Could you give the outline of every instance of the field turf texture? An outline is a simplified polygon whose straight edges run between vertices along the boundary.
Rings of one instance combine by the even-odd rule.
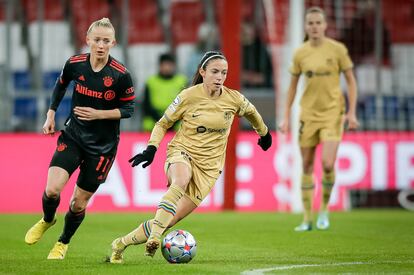
[[[414,212],[399,210],[385,210],[371,209],[331,213],[331,227],[328,231],[294,232],[293,228],[301,222],[301,215],[282,213],[242,213],[236,212],[194,213],[173,228],[188,230],[196,238],[198,247],[195,259],[188,264],[168,264],[158,250],[154,258],[144,257],[144,245],[128,247],[125,256],[125,264],[115,265],[104,262],[105,256],[109,254],[110,243],[113,239],[130,231],[142,221],[152,217],[152,213],[87,213],[86,218],[71,242],[65,259],[52,261],[46,259],[50,249],[57,240],[63,226],[64,216],[59,213],[57,224],[47,231],[42,240],[36,244],[31,246],[24,244],[24,237],[28,228],[40,219],[40,214],[0,214],[0,274],[166,274],[339,274],[414,274]]]

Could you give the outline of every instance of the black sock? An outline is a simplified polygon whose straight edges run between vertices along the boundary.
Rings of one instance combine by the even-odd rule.
[[[69,208],[69,210],[66,214],[65,218],[65,222],[63,232],[59,238],[59,242],[61,242],[65,244],[68,244],[78,228],[82,222],[85,216],[85,210],[75,213]]]
[[[50,223],[51,222],[52,222],[55,216],[56,210],[59,205],[60,201],[60,196],[59,196],[56,198],[49,198],[46,194],[46,192],[44,192],[42,198],[42,204],[44,216],[43,220]]]

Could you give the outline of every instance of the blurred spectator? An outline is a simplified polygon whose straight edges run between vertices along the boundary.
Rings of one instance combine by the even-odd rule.
[[[376,14],[374,1],[359,1],[358,4],[358,10],[356,13],[349,26],[344,29],[341,41],[342,40],[349,50],[350,56],[356,65],[367,63],[373,64],[375,60],[375,27],[376,29],[375,18]],[[386,27],[384,20],[382,20],[382,45],[383,65],[389,65],[390,61],[390,48],[391,44],[389,31]]]
[[[217,35],[217,31],[215,26],[204,21],[198,28],[197,41],[194,49],[190,55],[187,62],[185,73],[188,79],[192,79],[194,73],[197,69],[197,65],[203,56],[207,51],[218,49],[219,45]]]
[[[158,74],[151,76],[147,81],[145,85],[143,104],[142,108],[143,114],[143,121],[142,126],[144,131],[151,131],[158,120],[162,117],[165,110],[178,94],[187,84],[187,79],[184,75],[176,73],[176,63],[175,58],[172,54],[166,53],[159,56],[159,70]]]
[[[242,25],[242,35],[241,39],[242,45],[242,86],[247,87],[272,87],[272,71],[271,58],[265,45],[262,41],[254,25],[249,22],[244,22]]]

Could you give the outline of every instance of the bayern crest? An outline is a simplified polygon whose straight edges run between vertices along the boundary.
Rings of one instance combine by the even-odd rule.
[[[109,76],[105,76],[103,79],[105,87],[110,87],[113,83],[113,78]]]

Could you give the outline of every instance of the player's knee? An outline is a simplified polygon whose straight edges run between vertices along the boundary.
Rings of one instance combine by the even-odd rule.
[[[314,164],[313,160],[307,160],[309,161],[304,160],[302,163],[303,171],[306,174],[311,174],[313,171]]]
[[[87,204],[87,200],[86,202],[75,198],[76,199],[72,199],[70,204],[70,208],[72,212],[77,213],[82,211],[85,210]]]
[[[180,187],[185,190],[189,182],[190,178],[182,177],[176,177],[171,180],[171,184],[174,184]]]
[[[304,164],[303,167],[303,172],[306,174],[312,174],[313,172],[313,163],[311,164]]]
[[[86,209],[85,208],[85,207],[80,205],[74,204],[72,204],[71,207],[71,211],[74,213],[78,213]]]
[[[323,161],[322,165],[323,167],[323,172],[325,173],[329,173],[333,172],[334,168],[334,161]]]
[[[53,199],[57,199],[59,197],[60,193],[58,189],[54,188],[47,187],[45,190],[45,193],[48,198]]]

